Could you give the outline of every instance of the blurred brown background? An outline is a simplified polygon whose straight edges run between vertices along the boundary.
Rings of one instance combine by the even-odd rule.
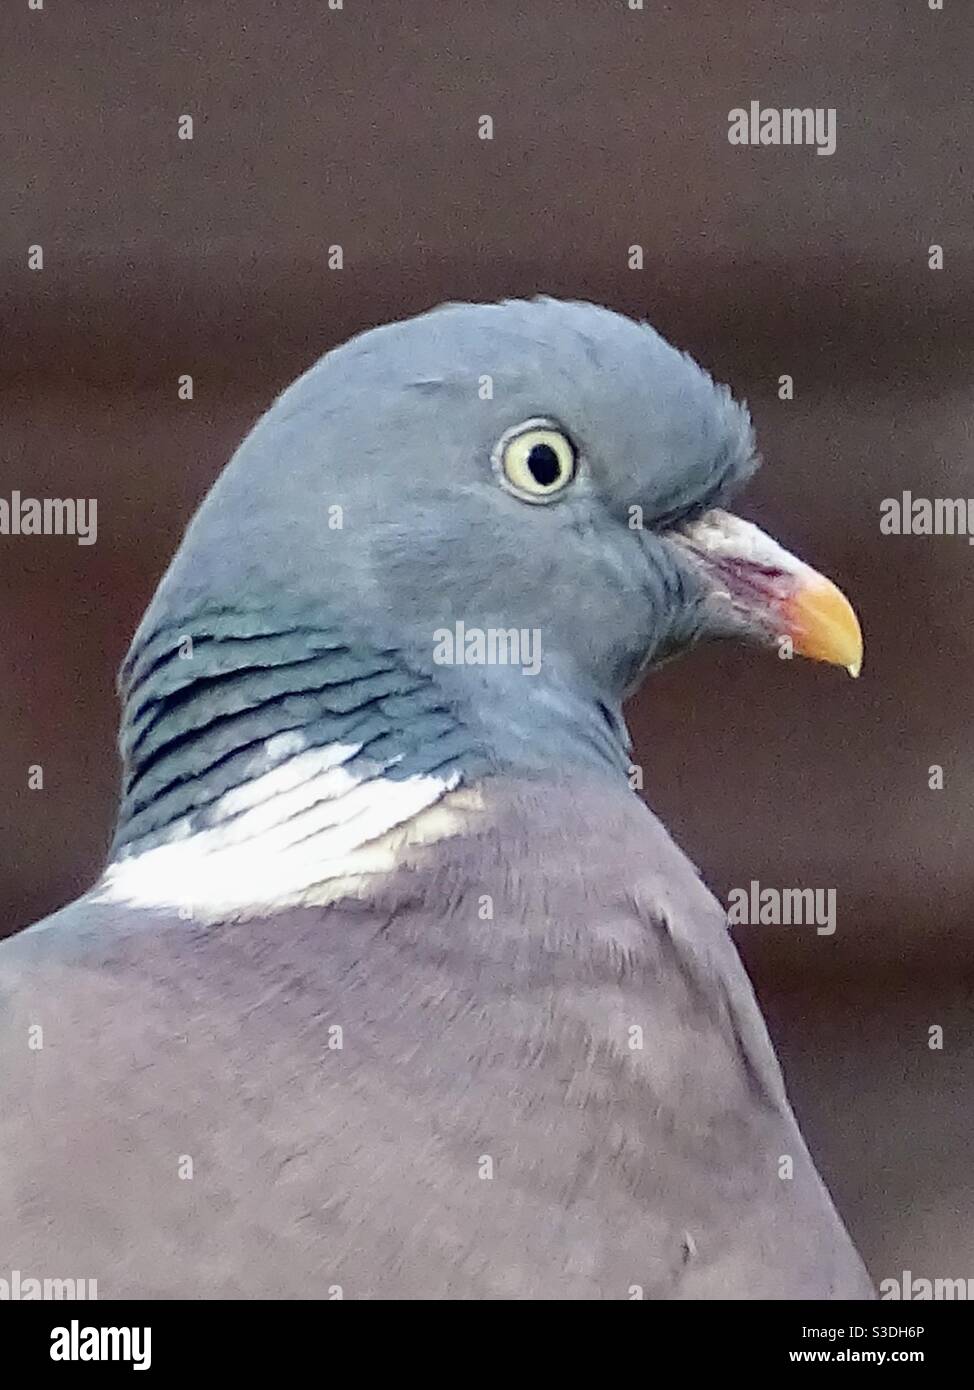
[[[974,495],[971,460],[974,252],[971,199],[973,11],[958,0],[935,12],[922,0],[654,4],[632,12],[624,0],[502,0],[464,4],[245,0],[89,2],[84,6],[7,7],[6,98],[0,129],[7,215],[0,250],[1,494],[98,498],[98,544],[80,548],[72,538],[0,537],[4,656],[1,668],[0,931],[17,929],[83,891],[101,869],[116,793],[114,674],[135,624],[192,510],[256,415],[297,372],[350,332],[448,300],[548,293],[597,300],[648,319],[750,400],[767,463],[742,509],[841,583],[859,607],[868,644],[863,678],[733,650],[701,652],[654,678],[631,713],[649,800],[718,892],[749,883],[837,887],[838,931],[830,938],[796,926],[738,930],[809,1139],[874,1276],[974,1277],[972,968],[974,872],[968,834],[974,754],[968,732],[974,659],[973,552],[964,538],[881,537],[882,497]],[[730,146],[727,112],[748,103],[837,109],[837,150]],[[26,767],[44,764],[44,791],[27,791]],[[194,375],[195,400],[177,400],[177,375]],[[325,248],[342,244],[346,268],[329,272]],[[44,245],[44,271],[27,270],[29,244]],[[927,1049],[927,1028],[945,1026],[944,1051]],[[944,245],[944,270],[928,270],[929,244]],[[778,400],[780,374],[794,376],[795,400]],[[192,143],[176,139],[183,112],[196,122]],[[627,269],[631,244],[644,246],[645,270]],[[493,142],[476,138],[480,115],[494,117]],[[944,766],[945,789],[928,789],[930,764]]]

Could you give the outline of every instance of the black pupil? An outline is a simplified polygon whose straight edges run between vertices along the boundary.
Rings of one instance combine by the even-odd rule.
[[[527,461],[528,468],[535,481],[539,486],[548,487],[554,484],[560,477],[561,467],[558,456],[555,451],[549,444],[537,443],[530,450]]]

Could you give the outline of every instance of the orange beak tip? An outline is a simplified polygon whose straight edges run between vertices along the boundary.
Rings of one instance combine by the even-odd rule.
[[[808,571],[786,605],[786,616],[796,652],[811,659],[843,666],[854,679],[861,674],[863,656],[863,642],[861,628],[855,611],[841,590],[828,579],[814,571]]]

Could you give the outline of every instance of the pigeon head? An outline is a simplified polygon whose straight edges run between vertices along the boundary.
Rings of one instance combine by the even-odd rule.
[[[615,699],[649,664],[700,638],[742,636],[773,645],[784,638],[808,653],[855,667],[860,639],[851,613],[834,588],[751,527],[720,510],[757,464],[748,412],[689,358],[644,325],[597,306],[542,300],[491,305],[459,304],[366,333],[325,356],[275,403],[246,440],[192,526],[154,607],[178,614],[199,601],[309,607],[339,617],[349,633],[384,639],[432,662],[440,629],[538,631],[542,661]]]
[[[126,794],[121,825],[122,844],[167,831],[158,798],[204,825],[211,802],[239,784],[221,770],[236,758],[241,776],[265,772],[280,751],[342,741],[401,779],[446,768],[451,776],[494,766],[537,768],[571,759],[617,767],[626,760],[621,702],[650,666],[705,638],[740,637],[771,647],[787,640],[795,651],[858,670],[862,643],[852,609],[834,586],[725,507],[757,463],[747,409],[650,327],[594,305],[546,300],[453,305],[364,333],[326,355],[280,397],[247,437],[193,520],[133,643],[123,674]]]

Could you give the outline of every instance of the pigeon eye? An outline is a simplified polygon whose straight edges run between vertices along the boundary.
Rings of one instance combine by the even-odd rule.
[[[495,471],[504,486],[523,500],[534,503],[545,502],[560,494],[574,478],[576,467],[575,451],[570,441],[558,427],[549,421],[539,419],[528,421],[506,432],[498,442],[492,456]]]

